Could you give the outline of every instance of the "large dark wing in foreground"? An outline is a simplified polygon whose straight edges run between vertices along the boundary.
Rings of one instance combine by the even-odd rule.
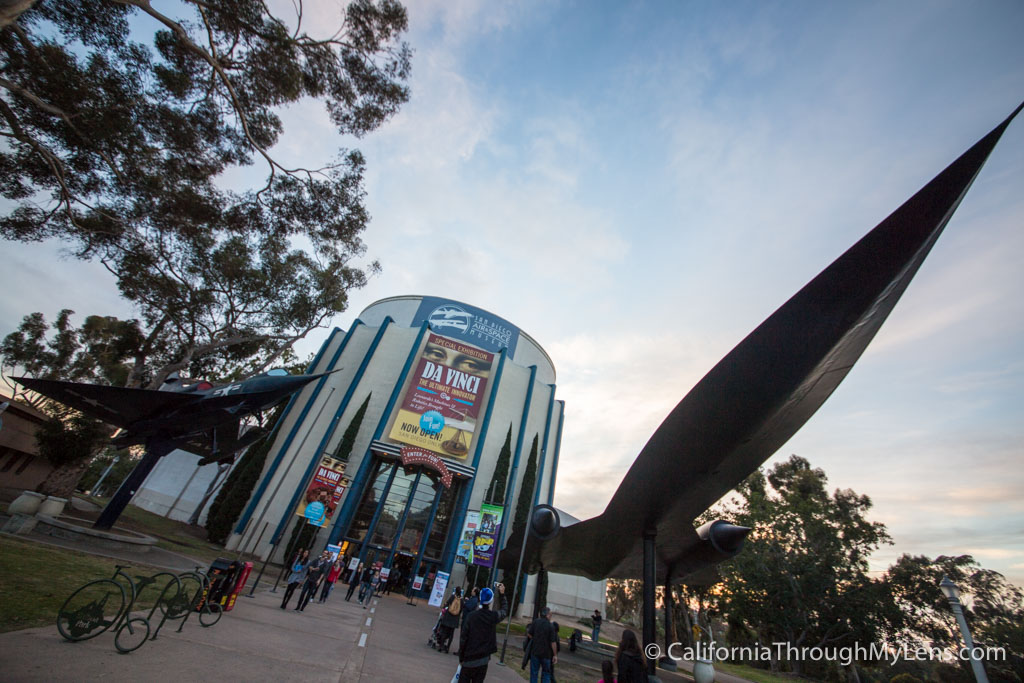
[[[1020,106],[1004,122],[978,142],[784,304],[723,359],[683,399],[656,430],[631,467],[602,516],[573,525],[529,555],[527,565],[592,578],[640,576],[643,533],[648,530],[657,532],[657,580],[682,577],[701,568],[694,560],[693,519],[747,477],[801,428],[847,375],[900,298],[974,180],[1008,124],[1022,110]],[[502,552],[504,565],[518,549]]]
[[[21,377],[12,379],[29,389],[117,427],[127,428],[138,421],[197,402],[200,396],[152,390],[125,388]]]

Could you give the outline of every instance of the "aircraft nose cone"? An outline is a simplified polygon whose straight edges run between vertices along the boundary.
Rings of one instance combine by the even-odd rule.
[[[745,539],[751,530],[750,528],[731,524],[724,522],[720,522],[713,525],[710,531],[710,539],[713,546],[720,552],[729,554],[736,553],[741,549]]]
[[[530,527],[533,534],[542,540],[547,540],[555,536],[560,531],[560,519],[556,510],[550,506],[546,505],[538,505],[534,510],[531,517]]]

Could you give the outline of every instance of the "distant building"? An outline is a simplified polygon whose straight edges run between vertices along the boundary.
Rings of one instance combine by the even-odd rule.
[[[45,414],[28,405],[0,396],[0,404],[9,401],[9,406],[0,416],[2,423],[0,427],[0,487],[22,490],[35,490],[54,469],[47,460],[39,455],[35,434],[38,427],[49,418]]]

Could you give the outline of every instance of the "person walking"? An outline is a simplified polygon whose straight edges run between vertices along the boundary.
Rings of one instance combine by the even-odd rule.
[[[348,582],[349,587],[344,600],[349,602],[357,586],[361,585],[363,570],[363,564],[359,563],[356,568],[351,571]]]
[[[440,636],[438,644],[438,651],[447,653],[449,652],[455,629],[459,627],[462,604],[461,587],[456,587],[454,591],[444,605],[439,627]]]
[[[505,586],[499,583],[496,587],[500,597],[500,608],[496,610],[490,609],[495,597],[493,589],[485,588],[480,592],[480,607],[467,617],[465,626],[460,634],[459,660],[461,667],[460,683],[479,683],[485,680],[490,655],[497,651],[496,634],[496,626],[507,616],[508,604],[505,598]]]
[[[553,675],[553,666],[557,661],[557,634],[551,621],[551,609],[543,606],[540,611],[539,616],[527,627],[527,633],[530,639],[529,649],[530,657],[530,683],[538,683],[538,675],[541,683],[551,683]]]
[[[479,587],[474,586],[467,596],[463,600],[461,612],[460,634],[466,630],[466,620],[471,613],[476,610],[479,605]],[[461,648],[457,648],[455,655],[460,655]]]
[[[363,603],[367,598],[367,592],[370,590],[373,576],[373,567],[367,566],[364,570],[361,576],[361,582],[358,597],[358,602]]]
[[[623,633],[616,652],[615,661],[618,674],[618,683],[647,683],[647,677],[645,663],[636,634],[632,630],[626,629]]]
[[[281,605],[281,609],[286,609],[287,605],[299,584],[302,582],[308,562],[309,550],[303,550],[298,553],[292,563],[290,573],[287,580],[287,587]]]
[[[310,562],[306,570],[306,577],[296,610],[297,611],[303,611],[310,601],[315,595],[318,587],[330,565],[330,552],[325,550],[316,560]]]
[[[366,587],[366,594],[363,603],[363,609],[366,609],[376,592],[380,581],[380,573],[378,569],[373,569],[368,585]]]
[[[595,608],[592,618],[593,629],[592,630],[592,641],[596,647],[599,643],[599,635],[602,623],[602,617],[600,612]]]
[[[319,599],[319,603],[325,603],[341,573],[343,565],[341,558],[338,558],[329,570],[325,579],[323,585]]]

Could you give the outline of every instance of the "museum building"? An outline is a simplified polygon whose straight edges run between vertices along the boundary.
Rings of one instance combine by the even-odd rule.
[[[402,296],[380,300],[365,309],[347,332],[335,328],[312,361],[308,373],[329,373],[293,397],[278,421],[261,478],[228,543],[228,549],[241,549],[281,561],[296,524],[320,526],[314,548],[328,543],[340,546],[344,555],[384,567],[426,592],[438,571],[450,574],[449,582],[459,586],[475,566],[488,566],[507,538],[528,470],[535,471],[532,504],[553,502],[565,405],[555,398],[555,369],[547,353],[528,335],[500,317],[467,304],[438,297]],[[506,490],[499,500],[488,492],[506,439],[510,449]],[[571,612],[603,607],[603,582],[593,588],[594,600],[586,599]]]

